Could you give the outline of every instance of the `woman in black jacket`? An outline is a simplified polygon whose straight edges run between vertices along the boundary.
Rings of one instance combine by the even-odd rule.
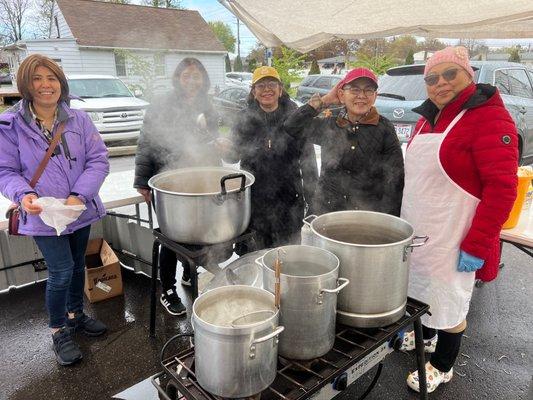
[[[343,80],[326,96],[313,95],[308,104],[301,107],[286,120],[284,127],[287,132],[297,138],[304,137],[316,144],[321,145],[321,175],[314,198],[313,211],[318,214],[344,210],[367,210],[381,212],[399,216],[404,182],[404,171],[402,150],[393,125],[378,113],[374,105],[377,87],[377,77],[367,68],[358,68],[349,72]],[[337,117],[317,118],[321,108],[340,101],[344,107]]]
[[[310,204],[317,181],[317,164],[313,146],[304,139],[293,138],[284,131],[283,124],[290,112],[297,108],[283,89],[278,73],[274,68],[264,66],[256,69],[253,74],[251,90],[247,109],[242,112],[233,130],[233,139],[235,159],[240,159],[242,169],[249,171],[256,177],[251,192],[251,216],[250,229],[255,230],[258,248],[267,248],[289,243],[299,243],[299,234],[306,208],[306,203]],[[248,249],[238,247],[237,252],[243,255]]]
[[[173,90],[153,100],[145,116],[136,154],[134,187],[145,197],[146,203],[151,201],[148,179],[165,169],[169,169],[198,166],[221,166],[221,159],[218,146],[221,140],[218,136],[218,118],[207,96],[210,82],[207,72],[199,60],[192,58],[186,58],[177,65],[173,75]],[[176,292],[176,268],[177,258],[174,252],[162,246],[160,256],[160,272],[163,291],[160,301],[171,315],[183,315],[186,310]],[[189,266],[181,259],[184,270],[182,284],[190,286]]]

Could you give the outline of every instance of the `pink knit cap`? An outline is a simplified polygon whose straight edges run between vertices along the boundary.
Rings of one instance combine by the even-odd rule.
[[[428,73],[435,65],[443,63],[450,62],[458,65],[468,72],[473,79],[474,75],[474,71],[470,65],[469,60],[469,56],[468,51],[465,47],[461,46],[450,46],[436,52],[427,60],[424,71],[424,75],[425,77]]]

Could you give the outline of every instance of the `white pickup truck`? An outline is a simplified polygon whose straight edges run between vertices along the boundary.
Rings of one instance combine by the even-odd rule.
[[[150,103],[135,97],[132,93],[120,79],[109,75],[67,75],[71,95],[81,98],[71,100],[71,108],[80,109],[87,112],[102,136],[103,140],[107,143],[120,140],[132,140],[138,139],[146,108]]]

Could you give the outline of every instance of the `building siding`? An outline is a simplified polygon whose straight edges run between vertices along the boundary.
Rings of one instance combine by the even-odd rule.
[[[81,57],[79,49],[75,40],[74,39],[68,40],[63,39],[57,40],[45,40],[27,41],[26,44],[28,55],[33,54],[42,54],[59,61],[66,74],[83,73]]]
[[[52,38],[74,38],[73,34],[70,29],[66,21],[57,4],[54,4],[54,19],[52,22],[52,28],[50,36]],[[59,33],[55,21],[57,17],[57,24],[59,27]]]
[[[114,55],[112,50],[92,50],[80,48],[82,67],[82,73],[87,74],[100,74],[111,75],[116,76]]]

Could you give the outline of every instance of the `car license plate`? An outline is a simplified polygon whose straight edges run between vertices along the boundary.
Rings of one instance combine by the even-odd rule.
[[[395,130],[397,135],[400,136],[408,138],[411,136],[412,129],[412,125],[406,124],[394,124]]]

